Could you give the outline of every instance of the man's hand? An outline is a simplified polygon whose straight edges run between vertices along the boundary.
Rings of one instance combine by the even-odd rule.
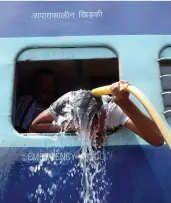
[[[131,84],[127,81],[122,80],[118,82],[112,84],[110,89],[112,94],[115,98],[117,100],[123,99],[122,100],[128,99],[129,95],[129,92],[126,91],[127,87]]]

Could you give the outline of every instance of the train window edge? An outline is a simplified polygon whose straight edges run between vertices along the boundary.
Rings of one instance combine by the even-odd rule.
[[[163,114],[166,120],[170,127],[171,125],[171,45],[165,45],[160,51],[159,53],[158,60],[160,71],[160,80],[162,89],[162,93],[161,93],[163,101],[164,110]]]

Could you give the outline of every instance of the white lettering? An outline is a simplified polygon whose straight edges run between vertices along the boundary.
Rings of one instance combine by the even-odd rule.
[[[100,10],[97,11],[99,12],[94,12],[94,16],[97,17],[95,18],[102,17],[103,12]]]
[[[85,11],[81,10],[79,12],[79,18],[82,18],[80,17],[84,18],[88,18],[88,12],[83,12]]]
[[[28,154],[28,161],[34,161],[34,153],[30,152]]]
[[[66,159],[64,160],[69,160],[67,161],[71,160],[70,155],[70,153],[66,153],[66,157],[65,155]]]
[[[75,16],[75,12],[70,12],[66,10],[67,11],[62,12],[46,13],[33,13],[31,14],[31,18],[36,19],[46,20],[51,19],[68,19],[73,18],[74,20]],[[81,10],[79,10],[78,13],[78,17],[81,18],[90,18],[90,19],[102,17],[103,12],[100,10],[99,10],[96,12],[88,12]]]
[[[102,17],[102,12],[103,11],[99,10],[96,12],[86,12],[82,10],[80,10],[79,13],[79,18],[91,18],[91,19],[95,17],[96,18]]]

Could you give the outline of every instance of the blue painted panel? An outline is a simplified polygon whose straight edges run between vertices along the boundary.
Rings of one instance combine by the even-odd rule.
[[[171,161],[170,163],[171,155],[166,146],[159,148],[155,148],[148,146],[117,146],[106,148],[106,156],[108,153],[106,164],[106,168],[107,174],[103,176],[102,171],[95,177],[95,190],[98,197],[101,198],[109,192],[106,198],[106,203],[111,203],[115,202],[120,203],[171,203],[171,198],[170,194],[171,188]],[[81,202],[79,192],[82,188],[81,183],[81,171],[78,166],[76,172],[73,172],[73,177],[68,175],[70,170],[78,163],[78,158],[63,159],[61,163],[59,158],[56,165],[54,165],[54,161],[44,163],[35,173],[31,173],[29,167],[38,165],[38,162],[33,161],[33,154],[38,154],[47,152],[51,153],[54,149],[50,148],[46,149],[38,148],[27,148],[23,149],[15,148],[1,148],[0,151],[1,158],[0,169],[0,191],[1,203],[14,203],[14,198],[16,203],[25,203],[30,202],[30,198],[33,203],[38,202],[38,197],[40,197],[42,203],[49,202],[53,203],[60,202],[66,203],[71,202]],[[78,153],[79,148],[55,148],[59,151],[57,153],[74,155],[74,154]],[[40,184],[44,192],[34,197],[31,196],[36,194],[36,190]],[[97,162],[103,165],[103,157],[100,157]],[[105,185],[102,181],[103,178],[108,185]],[[100,186],[104,189],[100,193]],[[48,187],[53,193],[48,192]],[[5,154],[4,158],[2,158],[2,154]],[[45,166],[49,172],[49,173],[45,170]],[[44,194],[46,192],[46,201]],[[98,184],[96,181],[98,179]]]
[[[74,146],[80,146],[80,142],[77,137],[68,136],[70,137],[62,136],[54,138],[51,136],[44,136],[40,134],[30,137],[20,135],[15,131],[13,131],[13,127],[11,123],[11,116],[13,85],[13,77],[15,64],[14,61],[18,53],[24,48],[29,46],[38,47],[46,46],[51,47],[68,47],[98,45],[110,45],[118,53],[119,57],[120,78],[128,80],[146,95],[160,114],[167,125],[166,121],[163,114],[164,110],[163,102],[161,94],[160,69],[158,62],[158,54],[162,47],[167,44],[170,44],[171,40],[171,36],[127,36],[107,36],[67,37],[35,38],[17,38],[19,39],[11,38],[1,39],[0,43],[3,49],[0,49],[0,69],[1,67],[0,78],[1,83],[0,90],[1,94],[0,107],[0,125],[1,131],[0,138],[0,146],[7,147],[13,146],[18,147],[47,147]],[[147,144],[147,143],[129,131],[122,128],[122,130],[109,137],[108,145],[136,145]],[[131,97],[136,104],[145,112],[146,112],[135,98]]]
[[[49,36],[60,36],[104,35],[117,35],[140,34],[171,34],[171,2],[129,2],[124,2],[0,2],[0,37],[14,37]],[[50,19],[43,16],[39,17],[39,19],[33,18],[32,19],[33,13],[51,13],[66,12],[64,11],[74,12],[74,19],[72,16],[59,19],[57,14]],[[79,11],[96,12],[99,10],[103,11],[101,17],[81,17]]]

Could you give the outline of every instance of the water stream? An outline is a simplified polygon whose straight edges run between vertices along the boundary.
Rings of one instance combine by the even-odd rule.
[[[79,151],[75,154],[74,159],[74,166],[70,164],[73,160],[69,159],[67,160],[56,158],[56,151],[53,153],[42,153],[39,161],[34,165],[29,167],[30,176],[33,176],[40,171],[46,174],[51,179],[55,173],[53,168],[47,166],[50,164],[58,170],[59,170],[59,166],[68,164],[68,170],[65,178],[60,177],[60,171],[58,171],[57,181],[51,183],[45,189],[40,183],[35,192],[30,194],[29,195],[30,200],[36,199],[38,203],[41,203],[42,197],[44,201],[46,200],[56,203],[55,196],[55,192],[58,191],[60,187],[68,184],[67,181],[75,176],[79,176],[79,180],[81,184],[81,188],[76,187],[75,189],[79,194],[81,200],[80,203],[105,203],[110,190],[111,184],[110,180],[107,179],[106,168],[106,161],[109,157],[107,153],[104,148],[98,149],[96,141],[96,135],[98,127],[96,126],[92,128],[92,124],[95,117],[99,118],[103,110],[103,103],[101,98],[96,98],[92,97],[90,91],[83,90],[79,90],[79,91],[68,93],[61,97],[55,105],[56,105],[55,109],[58,115],[58,119],[53,122],[54,125],[58,125],[63,126],[64,133],[69,128],[74,126],[77,130],[76,134],[80,140],[81,144]],[[72,203],[72,195],[75,194],[70,194]],[[59,150],[60,153],[60,149],[53,149]],[[63,132],[61,132],[62,137]]]

